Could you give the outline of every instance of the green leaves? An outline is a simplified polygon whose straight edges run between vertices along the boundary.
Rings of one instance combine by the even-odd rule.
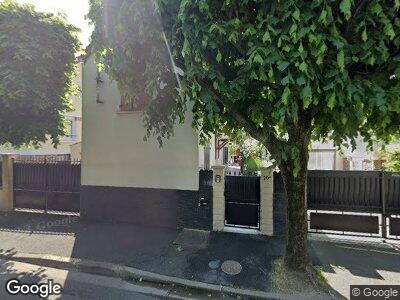
[[[319,140],[333,140],[337,146],[360,135],[370,142],[373,138],[385,138],[400,131],[400,80],[392,75],[400,73],[400,55],[397,50],[400,44],[399,0],[391,1],[340,0],[280,1],[157,0],[158,10],[154,14],[152,1],[134,0],[91,0],[93,10],[101,12],[94,20],[96,27],[94,40],[95,50],[113,78],[134,97],[131,87],[146,86],[160,76],[171,84],[153,97],[145,113],[145,123],[148,135],[154,135],[162,139],[170,137],[177,122],[187,114],[186,107],[190,107],[194,127],[198,129],[202,138],[216,132],[231,135],[244,132],[256,137],[266,146],[277,163],[284,161],[289,174],[297,177],[304,174],[307,152],[306,147],[310,136]],[[158,39],[165,33],[173,54],[173,60],[183,71],[180,81],[178,97],[175,92],[178,84],[164,71],[170,67],[158,57],[165,57],[165,42]],[[107,3],[111,3],[106,14],[102,11]]]
[[[392,25],[393,24],[389,23],[384,27],[384,31],[385,35],[390,36],[388,37],[392,40],[396,36]]]
[[[292,16],[295,20],[300,21],[300,12],[298,8],[296,8],[292,15]]]
[[[286,69],[290,64],[289,62],[285,61],[282,62],[278,64],[278,69],[281,71],[287,70]]]
[[[220,51],[218,51],[218,53],[216,57],[217,62],[221,62],[222,58],[222,55]]]
[[[262,40],[264,43],[268,41],[271,41],[271,39],[270,35],[268,31],[266,31],[263,36]]]
[[[254,63],[259,63],[257,64],[263,65],[264,63],[264,61],[260,54],[256,54],[253,59]]]
[[[287,86],[286,86],[283,92],[282,96],[282,100],[285,105],[289,104],[288,103],[288,100],[291,93],[290,88]]]
[[[307,109],[312,102],[312,91],[310,86],[308,85],[304,87],[301,92],[301,97],[303,101],[303,105],[304,109]]]
[[[306,62],[304,60],[299,66],[299,70],[305,73],[307,72],[308,68],[308,66]]]
[[[342,50],[340,50],[337,55],[337,63],[339,67],[342,72],[344,71],[345,64],[345,60],[344,51]]]
[[[368,37],[367,32],[365,27],[362,33],[362,39],[365,43],[367,41]]]
[[[334,107],[336,103],[336,93],[334,92],[329,96],[327,106],[332,110]]]
[[[35,12],[31,6],[20,5],[13,1],[0,2],[0,145],[7,143],[17,146],[32,144],[34,145],[46,141],[49,135],[54,145],[59,143],[60,136],[64,135],[65,129],[64,113],[71,109],[70,97],[77,90],[74,84],[76,55],[81,47],[76,37],[78,30],[60,18],[49,14]]]
[[[345,15],[347,20],[350,19],[351,15],[351,10],[352,0],[342,0],[340,4],[340,11]]]
[[[263,141],[269,133],[280,145],[273,157],[278,161],[284,159],[294,159],[286,149],[292,147],[286,139],[294,123],[307,125],[316,139],[332,139],[338,144],[360,134],[370,139],[372,135],[384,137],[399,131],[400,124],[400,79],[400,55],[397,50],[400,44],[399,0],[391,1],[358,1],[350,0],[328,1],[276,1],[266,6],[264,0],[241,1],[189,0],[158,0],[160,15],[152,13],[148,1],[136,0],[114,0],[115,13],[109,14],[117,36],[103,41],[103,35],[96,36],[96,44],[103,45],[95,52],[110,54],[112,58],[102,55],[101,60],[119,84],[127,87],[146,85],[164,73],[165,63],[157,61],[157,57],[146,56],[147,52],[159,54],[163,46],[150,48],[146,53],[140,53],[141,46],[154,44],[160,34],[153,27],[160,20],[156,27],[164,29],[176,63],[182,69],[180,97],[175,96],[175,84],[171,84],[159,94],[164,99],[152,99],[156,108],[147,110],[148,119],[145,123],[151,134],[167,136],[175,126],[174,117],[185,115],[186,101],[192,101],[195,126],[208,135],[217,131],[229,134],[251,128]],[[142,4],[152,17],[135,19],[136,15],[143,15]],[[96,29],[104,29],[103,16],[96,19]],[[138,33],[136,28],[145,28],[145,34]],[[135,13],[130,12],[125,8],[135,6]],[[250,127],[244,125],[241,116],[250,123]],[[142,66],[143,72],[132,72]],[[132,57],[126,57],[125,53],[133,53]],[[127,40],[126,44],[121,45],[120,40]],[[102,0],[91,0],[100,4]]]

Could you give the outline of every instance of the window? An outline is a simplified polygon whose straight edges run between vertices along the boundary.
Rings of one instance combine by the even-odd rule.
[[[145,92],[144,91],[140,93],[137,98],[136,101],[133,102],[128,100],[126,97],[122,96],[121,99],[120,110],[121,112],[138,111],[143,111],[146,106],[148,102],[148,98]]]
[[[73,119],[69,119],[68,121],[67,119],[66,129],[66,133],[65,137],[70,138],[75,138],[76,136],[74,120]]]
[[[228,147],[224,147],[223,150],[223,164],[226,165],[228,164],[229,158],[229,149]]]

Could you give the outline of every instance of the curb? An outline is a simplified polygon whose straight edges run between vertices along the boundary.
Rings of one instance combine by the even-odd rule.
[[[253,299],[327,299],[328,294],[316,295],[299,294],[295,295],[286,295],[246,289],[236,288],[184,279],[176,277],[159,274],[138,269],[131,267],[116,264],[104,262],[88,260],[84,260],[60,256],[25,253],[19,253],[12,256],[0,255],[0,259],[4,259],[18,261],[29,261],[33,264],[38,264],[42,263],[49,267],[60,267],[62,265],[68,268],[73,269],[95,268],[104,272],[108,273],[108,276],[119,277],[123,279],[134,279],[153,283],[170,284],[199,290],[222,293],[243,297],[247,297]]]

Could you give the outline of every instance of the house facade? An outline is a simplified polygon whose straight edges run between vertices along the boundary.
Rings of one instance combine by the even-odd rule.
[[[108,221],[128,222],[141,225],[165,226],[174,228],[179,226],[201,228],[209,228],[211,222],[206,211],[210,206],[198,210],[199,196],[199,168],[209,167],[213,163],[204,147],[199,145],[199,136],[191,127],[192,115],[188,111],[185,124],[176,126],[174,135],[160,147],[155,137],[144,142],[146,131],[143,125],[141,111],[128,106],[121,97],[116,82],[111,82],[106,74],[97,70],[93,56],[89,56],[83,67],[83,99],[82,170],[81,216],[86,219]]]

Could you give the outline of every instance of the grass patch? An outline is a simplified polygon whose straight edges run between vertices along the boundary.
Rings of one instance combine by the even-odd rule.
[[[278,293],[289,294],[297,294],[301,293],[306,294],[318,294],[327,292],[325,288],[327,281],[323,274],[321,269],[312,267],[307,273],[289,270],[285,266],[282,258],[278,258],[273,263],[273,270],[270,277],[271,282],[271,286],[272,292]]]

